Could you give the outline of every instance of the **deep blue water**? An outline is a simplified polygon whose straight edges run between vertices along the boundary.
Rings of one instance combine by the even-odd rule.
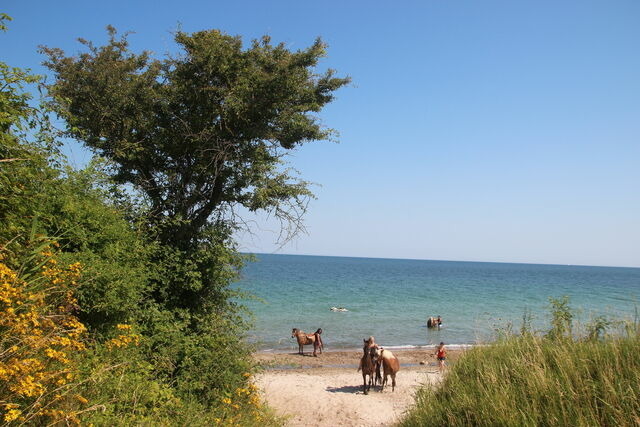
[[[310,333],[322,326],[326,349],[358,348],[364,338],[374,334],[376,341],[387,346],[417,346],[432,345],[442,341],[451,344],[477,344],[495,339],[495,328],[506,328],[511,323],[516,331],[520,328],[525,310],[532,312],[534,327],[543,332],[549,325],[549,297],[569,296],[578,320],[584,323],[598,315],[633,320],[640,300],[640,268],[631,268],[464,262],[261,254],[243,270],[243,278],[237,287],[259,297],[262,301],[244,301],[255,316],[255,326],[248,338],[263,350],[287,350],[298,348],[289,333],[294,326]],[[440,331],[426,329],[426,319],[430,315],[443,317],[443,327]],[[348,308],[349,312],[331,312],[332,306]]]

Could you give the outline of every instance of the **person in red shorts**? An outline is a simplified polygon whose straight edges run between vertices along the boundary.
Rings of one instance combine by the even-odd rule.
[[[434,353],[434,356],[436,356],[438,361],[439,367],[441,373],[445,370],[446,351],[444,342],[440,342],[440,343],[436,348],[436,353]]]

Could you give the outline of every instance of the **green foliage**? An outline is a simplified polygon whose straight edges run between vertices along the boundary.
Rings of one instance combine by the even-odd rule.
[[[239,254],[232,235],[239,225],[232,210],[236,207],[270,212],[297,231],[311,191],[282,160],[287,151],[307,141],[330,138],[332,131],[321,127],[315,115],[349,79],[336,78],[332,70],[318,76],[313,70],[326,47],[319,40],[308,48],[295,53],[264,38],[244,50],[240,39],[214,31],[175,35],[185,55],[155,61],[148,53],[136,54],[129,52],[126,37],[118,39],[112,28],[108,45],[98,48],[85,41],[88,52],[71,59],[56,49],[44,49],[58,80],[50,87],[52,103],[33,107],[26,87],[39,82],[38,77],[0,63],[0,250],[8,266],[21,267],[41,236],[58,241],[61,263],[80,263],[83,272],[76,291],[78,317],[90,328],[89,351],[77,357],[83,374],[77,390],[90,401],[82,420],[100,425],[269,424],[274,420],[260,405],[255,388],[251,388],[251,349],[242,341],[248,327],[238,294],[228,286],[236,280],[245,258]],[[56,132],[49,123],[50,107],[66,120],[66,135],[79,139],[103,156],[80,171],[68,168],[57,150]],[[140,346],[114,347],[114,331],[133,328]],[[5,28],[6,15],[0,15],[0,31]]]
[[[231,229],[221,224],[216,227],[212,226],[202,231],[200,235],[200,245],[190,250],[183,250],[172,246],[160,245],[154,253],[153,260],[155,266],[156,282],[154,298],[157,302],[168,309],[181,308],[187,308],[195,313],[199,313],[224,308],[232,308],[230,298],[237,295],[228,288],[228,284],[236,280],[239,276],[239,271],[243,264],[244,257],[237,252],[234,242],[231,238]]]
[[[520,330],[521,335],[525,335],[528,334],[533,333],[532,320],[533,322],[533,316],[530,309],[526,308],[523,314],[522,322]]]
[[[512,335],[487,346],[476,347],[467,352],[452,366],[441,384],[437,388],[425,387],[418,392],[415,406],[400,424],[406,426],[526,425],[572,425],[581,426],[604,425],[635,425],[640,415],[640,341],[638,325],[629,334],[613,335],[600,340],[584,339],[555,333],[542,337],[529,333],[518,336]],[[551,305],[552,309],[560,315],[552,320],[552,330],[566,332],[568,300],[562,299]]]
[[[615,325],[617,323],[601,315],[596,317],[586,325],[587,329],[588,338],[592,340],[598,340],[604,338],[607,329]]]
[[[43,197],[35,183],[48,182],[55,176],[55,172],[50,169],[43,149],[27,141],[26,132],[39,124],[35,110],[29,104],[32,97],[24,88],[39,81],[39,77],[31,74],[26,70],[11,67],[0,61],[0,223],[4,226],[0,227],[0,249],[11,252],[19,249],[25,242],[24,237],[29,235],[33,223],[39,212]],[[5,22],[12,19],[5,14],[0,14],[0,31],[6,30]],[[16,242],[16,235],[23,239]],[[7,261],[11,265],[11,258]]]
[[[32,108],[28,105],[32,95],[23,91],[24,86],[30,84],[35,83],[39,81],[39,77],[31,74],[27,71],[17,68],[10,67],[3,62],[0,62],[0,79],[3,83],[3,87],[0,90],[0,142],[1,146],[14,145],[16,141],[13,132],[22,131],[29,127],[30,123],[29,119],[32,113]],[[6,160],[4,153],[1,153]]]
[[[30,74],[29,70],[23,70],[19,68],[11,67],[4,62],[0,62],[0,82],[2,82],[0,89],[0,147],[11,143],[15,143],[15,136],[11,134],[11,131],[22,130],[30,123],[29,119],[33,111],[29,104],[31,98],[30,94],[23,90],[26,85],[36,83],[40,80],[39,76]],[[5,14],[0,14],[0,31],[7,29],[3,21],[11,19]]]
[[[552,338],[557,339],[563,337],[570,337],[572,332],[572,328],[573,314],[569,305],[569,296],[564,296],[561,298],[549,298],[551,310],[551,317],[552,315],[551,323],[552,327],[548,334]]]
[[[333,69],[318,75],[314,70],[326,49],[321,41],[294,53],[281,44],[273,46],[267,36],[245,48],[239,37],[232,37],[215,30],[192,33],[177,32],[175,39],[182,49],[182,55],[155,60],[149,52],[131,53],[126,36],[118,38],[115,29],[109,28],[109,43],[99,47],[82,40],[87,52],[69,58],[60,49],[42,48],[48,57],[47,66],[56,74],[56,82],[49,87],[52,108],[67,121],[66,135],[80,140],[109,161],[115,183],[131,185],[147,204],[143,210],[145,236],[153,245],[147,255],[149,276],[138,320],[146,339],[147,352],[158,378],[176,385],[177,390],[205,404],[212,404],[246,381],[241,375],[249,368],[249,349],[241,342],[246,326],[229,285],[237,277],[243,261],[231,236],[241,222],[233,210],[240,206],[251,211],[265,210],[281,220],[287,236],[298,231],[311,191],[283,161],[286,152],[305,142],[330,138],[334,131],[323,128],[315,114],[333,99],[333,92],[347,83],[349,79],[335,77]],[[110,293],[93,293],[96,300],[107,304],[106,314],[117,312]],[[103,267],[95,260],[98,270],[106,270],[113,260],[107,259]],[[109,289],[104,283],[95,289]]]
[[[46,208],[48,195],[43,190],[52,188],[58,173],[49,167],[47,160],[43,151],[27,144],[19,145],[15,140],[0,146],[6,162],[0,163],[0,221],[3,225],[0,229],[0,236],[4,249],[15,255],[19,252],[24,252],[24,246],[32,232],[38,230],[39,218]]]
[[[0,234],[3,242],[10,242],[5,249],[17,259],[28,247],[28,242],[32,233],[55,237],[62,247],[63,252],[61,259],[65,262],[82,262],[85,271],[77,296],[82,308],[80,319],[95,331],[107,329],[118,323],[125,323],[135,317],[149,280],[148,263],[151,247],[144,239],[109,201],[108,195],[94,185],[103,177],[91,164],[84,172],[67,169],[64,173],[49,166],[43,152],[27,147],[21,147],[27,156],[25,161],[6,163],[0,171],[1,196],[0,219],[3,225]]]
[[[116,182],[132,184],[146,195],[151,204],[150,218],[154,224],[162,227],[161,239],[164,244],[186,250],[198,244],[201,231],[209,225],[212,217],[218,222],[225,219],[235,225],[230,215],[235,206],[241,205],[252,211],[267,210],[286,222],[299,222],[299,216],[306,208],[306,199],[311,196],[306,183],[295,178],[288,169],[281,169],[283,153],[305,142],[329,138],[333,132],[322,128],[314,114],[333,99],[333,92],[347,83],[348,79],[334,77],[334,70],[315,75],[313,69],[325,52],[325,46],[319,39],[307,49],[291,53],[283,44],[273,46],[267,36],[243,50],[241,39],[215,30],[192,33],[177,32],[175,39],[183,51],[181,55],[160,60],[152,58],[148,51],[137,55],[129,50],[126,36],[117,39],[115,29],[109,28],[110,42],[101,48],[82,40],[88,51],[76,57],[67,57],[60,49],[42,48],[49,58],[46,64],[56,75],[56,82],[49,87],[55,109],[68,123],[67,134],[83,142],[114,163]]]

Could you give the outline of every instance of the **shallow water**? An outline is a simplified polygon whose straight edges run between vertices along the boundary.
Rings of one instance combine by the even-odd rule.
[[[578,320],[585,322],[597,315],[633,319],[640,296],[640,268],[630,268],[435,261],[261,254],[243,270],[243,279],[236,286],[259,297],[262,301],[243,301],[255,315],[255,326],[247,338],[262,350],[297,350],[297,345],[290,335],[293,326],[311,333],[321,326],[325,345],[329,349],[359,348],[363,339],[373,334],[378,342],[398,348],[433,345],[441,341],[453,344],[472,344],[486,342],[495,338],[495,330],[511,326],[516,330],[520,328],[525,311],[531,312],[535,329],[543,330],[548,327],[549,297],[569,296]],[[443,317],[443,328],[435,331],[426,327],[426,317],[438,315]],[[346,307],[348,312],[333,312],[330,307]]]

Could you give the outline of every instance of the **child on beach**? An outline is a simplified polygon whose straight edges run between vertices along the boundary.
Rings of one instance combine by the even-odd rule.
[[[440,343],[436,348],[436,353],[434,353],[434,356],[436,356],[439,364],[439,369],[441,373],[445,370],[446,351],[444,342],[440,342]]]

